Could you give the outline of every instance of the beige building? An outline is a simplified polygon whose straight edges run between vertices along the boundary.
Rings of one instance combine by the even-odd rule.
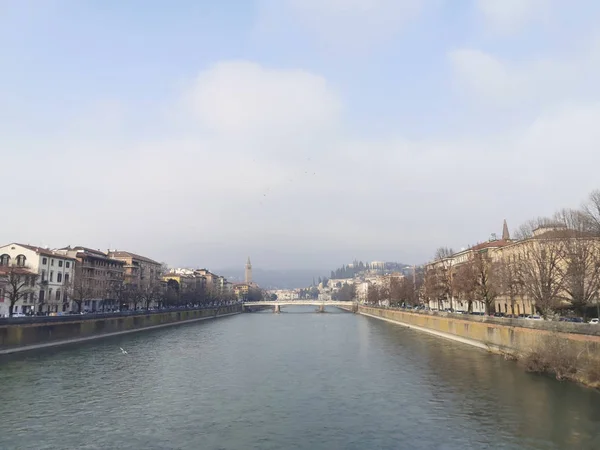
[[[118,305],[118,290],[123,283],[124,275],[124,262],[110,257],[102,251],[80,246],[67,247],[55,251],[77,260],[74,280],[70,288],[71,296],[74,300],[81,300],[82,311],[95,311],[108,308],[119,308],[123,305]],[[77,310],[77,305],[72,305],[72,310]]]
[[[116,250],[107,252],[110,258],[124,262],[124,270],[123,277],[124,283],[142,289],[155,286],[160,284],[162,276],[162,264],[149,258],[125,251],[118,251]]]

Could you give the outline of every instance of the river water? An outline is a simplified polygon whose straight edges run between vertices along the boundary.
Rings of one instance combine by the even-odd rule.
[[[10,449],[460,449],[600,449],[600,393],[523,371],[514,363],[470,347],[403,328],[387,322],[343,312],[315,314],[312,308],[294,308],[275,315],[269,312],[246,314],[117,337],[70,347],[0,359],[0,449]]]

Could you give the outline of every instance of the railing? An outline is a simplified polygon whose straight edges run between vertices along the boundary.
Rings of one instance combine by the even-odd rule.
[[[116,313],[107,312],[103,312],[80,314],[66,314],[58,316],[34,316],[22,317],[0,318],[0,326],[5,325],[22,325],[46,323],[65,322],[72,322],[86,320],[95,320],[100,319],[150,315],[167,313],[172,312],[177,312],[212,309],[218,309],[237,305],[235,304],[232,305],[209,306],[201,307],[178,307],[155,310],[124,311]]]

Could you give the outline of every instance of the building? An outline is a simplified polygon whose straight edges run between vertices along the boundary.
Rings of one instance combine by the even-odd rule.
[[[248,299],[249,294],[251,287],[251,285],[247,283],[237,283],[233,285],[233,291],[235,296],[240,300],[244,301]]]
[[[131,252],[114,250],[107,253],[108,257],[117,260],[124,262],[124,267],[123,280],[125,284],[144,290],[144,289],[160,285],[162,276],[162,264],[147,257],[141,256]]]
[[[36,275],[35,289],[31,289],[30,295],[17,303],[18,311],[28,314],[36,312],[50,314],[69,311],[72,305],[70,295],[74,278],[76,261],[73,257],[45,248],[21,244],[13,243],[0,247],[0,266],[7,267],[15,266],[25,269]]]
[[[111,258],[102,251],[80,246],[69,246],[54,251],[60,254],[67,256],[77,261],[75,275],[70,294],[77,305],[71,305],[76,312],[80,306],[83,311],[95,311],[99,310],[128,308],[128,304],[123,304],[119,297],[123,283],[125,262]]]
[[[247,262],[245,266],[245,283],[250,284],[253,282],[252,277],[252,267],[250,259],[250,257],[248,257]]]

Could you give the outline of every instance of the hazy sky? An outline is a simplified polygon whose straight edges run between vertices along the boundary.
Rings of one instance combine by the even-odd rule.
[[[600,2],[591,0],[207,0],[0,0],[0,139],[2,182],[0,239],[56,247],[68,244],[131,250],[177,266],[242,266],[248,254],[260,268],[333,268],[354,258],[419,263],[429,259],[440,244],[460,248],[500,233],[504,217],[512,230],[528,218],[549,214],[559,207],[578,206],[592,189],[600,188]]]

